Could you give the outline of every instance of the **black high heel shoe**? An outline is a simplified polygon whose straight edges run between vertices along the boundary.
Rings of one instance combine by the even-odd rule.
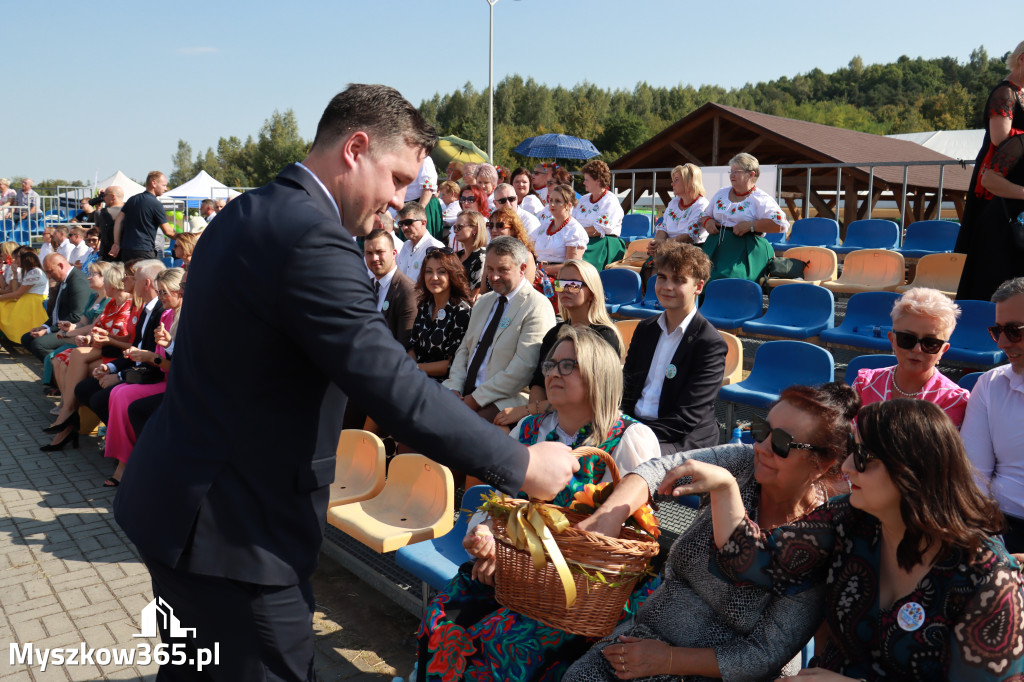
[[[47,452],[58,451],[63,450],[69,441],[71,441],[74,448],[79,448],[79,443],[80,435],[76,426],[65,438],[58,442],[53,444],[47,444],[40,447],[40,451]]]
[[[63,422],[46,427],[43,430],[44,433],[58,433],[64,431],[69,425],[73,425],[76,432],[80,426],[80,417],[78,412],[76,411],[67,419]]]

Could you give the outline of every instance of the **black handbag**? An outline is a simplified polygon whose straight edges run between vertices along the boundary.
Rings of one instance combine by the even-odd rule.
[[[1006,218],[1011,234],[1011,239],[1015,247],[1024,251],[1024,221],[1024,211],[1015,216],[1011,216],[1007,206],[1007,202],[1005,198],[1000,198],[1004,215]]]
[[[775,257],[770,260],[768,266],[768,276],[773,278],[794,279],[802,277],[805,269],[809,264],[809,261],[802,261],[798,259],[781,257]]]
[[[123,371],[122,375],[124,383],[129,384],[151,384],[158,383],[164,379],[162,371],[155,367],[148,365],[143,365],[129,368]]]

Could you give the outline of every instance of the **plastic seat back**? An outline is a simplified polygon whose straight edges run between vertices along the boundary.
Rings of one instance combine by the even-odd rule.
[[[845,383],[852,385],[857,376],[858,372],[862,369],[875,369],[894,366],[897,362],[896,355],[878,354],[869,354],[855,357],[851,360],[847,366],[844,377]]]
[[[823,246],[839,246],[839,226],[837,220],[821,217],[799,219],[792,226],[787,244],[794,246],[806,245]]]
[[[880,291],[903,285],[905,280],[905,263],[903,255],[898,252],[882,249],[865,249],[851,252],[846,257],[842,274],[836,282],[824,282],[823,286],[835,292],[857,293],[863,291]]]
[[[973,391],[978,380],[985,372],[975,372],[966,374],[957,382],[958,385],[968,391]]]
[[[335,478],[330,487],[329,507],[369,499],[379,494],[384,487],[386,476],[386,453],[383,441],[374,433],[356,429],[348,429],[341,432],[336,452]]]
[[[652,224],[650,216],[643,214],[630,213],[623,216],[621,232],[621,238],[627,240],[652,237],[651,228]]]
[[[776,249],[785,248],[785,244],[788,236],[788,232],[770,232],[764,234],[764,238]]]
[[[914,222],[907,226],[903,244],[899,250],[907,257],[915,257],[919,258],[929,253],[945,253],[952,252],[955,246],[960,227],[959,223],[940,220],[928,220]]]
[[[700,309],[701,314],[719,329],[738,329],[745,321],[759,317],[763,311],[763,294],[761,288],[757,283],[741,279],[728,278],[710,281],[705,288],[705,297]]]
[[[641,279],[637,272],[624,268],[614,268],[616,269],[603,270],[599,273],[605,292],[605,303],[609,314],[615,314],[621,306],[637,302],[641,295]]]
[[[636,319],[631,319],[627,320],[617,321],[614,323],[622,337],[624,346],[624,352],[628,351],[633,335],[640,320]]]
[[[606,268],[619,268],[624,267],[634,269],[638,272],[647,259],[647,249],[653,238],[642,238],[629,242],[625,253],[622,260],[609,264]]]
[[[951,361],[972,364],[993,365],[1005,359],[1005,355],[988,333],[987,328],[995,322],[995,303],[988,301],[962,300],[957,302],[961,309],[961,315],[949,340],[950,348],[943,357]]]
[[[720,334],[727,344],[727,353],[724,372],[723,385],[734,384],[742,380],[743,360],[743,350],[741,341],[738,337],[730,333],[719,331]]]
[[[821,332],[820,337],[824,342],[891,352],[891,344],[886,335],[892,328],[890,313],[899,295],[893,292],[883,291],[870,291],[855,294],[848,300],[845,316],[839,327]]]
[[[791,286],[777,287],[771,291],[767,310],[762,317],[744,323],[742,328],[745,333],[805,339],[815,336],[823,330],[834,327],[835,304],[833,293],[827,289],[807,283],[797,283]]]
[[[847,227],[846,237],[841,246],[831,247],[839,253],[848,253],[855,250],[864,249],[896,249],[899,245],[899,227],[894,221],[881,219],[864,219],[851,222]]]
[[[812,386],[818,386],[834,379],[834,359],[828,351],[816,345],[800,341],[783,340],[766,342],[757,349],[750,374],[744,381],[722,387],[719,396],[722,400],[765,408],[777,399],[782,390],[796,384]],[[727,428],[732,421],[727,417]]]
[[[792,279],[772,278],[768,279],[768,285],[772,287],[787,283],[805,282],[813,284],[820,284],[826,281],[832,281],[838,278],[838,259],[835,252],[825,247],[809,246],[802,246],[789,248],[782,254],[786,258],[797,259],[808,263],[801,278]]]
[[[965,254],[955,253],[940,253],[936,254],[926,254],[918,261],[914,279],[910,284],[897,288],[897,292],[916,287],[925,287],[939,290],[951,297],[955,297],[963,270],[966,258]]]

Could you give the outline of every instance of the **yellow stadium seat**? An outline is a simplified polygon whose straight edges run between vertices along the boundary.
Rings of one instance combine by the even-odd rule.
[[[648,259],[647,248],[652,239],[647,238],[645,239],[638,239],[629,243],[622,260],[607,265],[605,269],[614,268],[627,268],[639,273],[644,263]]]
[[[722,337],[726,342],[728,348],[725,365],[724,376],[722,384],[724,385],[736,383],[742,380],[743,362],[743,351],[741,342],[739,338],[731,333],[719,331]]]
[[[623,351],[624,353],[628,351],[631,340],[637,326],[641,320],[637,319],[615,321],[616,327],[622,337],[624,345]]]
[[[823,282],[821,285],[835,293],[851,294],[876,291],[888,291],[895,287],[905,283],[905,263],[903,255],[895,251],[883,249],[865,249],[852,252],[845,257],[843,272],[837,281]]]
[[[940,291],[952,299],[955,299],[966,258],[964,254],[956,253],[943,253],[939,254],[928,254],[921,257],[917,263],[915,276],[910,284],[892,287],[892,290],[901,293],[911,288],[918,287],[932,288]]]
[[[391,461],[386,483],[379,495],[367,500],[330,507],[327,512],[328,523],[379,553],[391,552],[405,545],[440,537],[452,529],[454,520],[454,482],[451,470],[419,454],[401,454]]]
[[[376,496],[384,488],[386,477],[386,455],[384,443],[375,433],[357,429],[348,429],[341,432],[336,452],[336,464],[334,481],[330,487],[329,507],[365,500]]]
[[[837,279],[838,262],[836,253],[828,248],[813,246],[802,246],[788,249],[784,252],[783,257],[797,259],[808,263],[801,278],[790,279],[782,278],[769,278],[766,283],[771,287],[793,283],[806,283],[819,285],[825,282]]]

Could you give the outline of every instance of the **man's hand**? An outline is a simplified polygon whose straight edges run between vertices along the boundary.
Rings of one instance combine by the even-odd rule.
[[[115,243],[111,245],[109,252],[109,256],[113,258],[118,256],[120,252],[120,248],[119,244]]]
[[[531,497],[544,500],[550,500],[566,486],[580,466],[579,460],[571,454],[571,450],[567,446],[560,443],[547,441],[528,447],[530,458],[522,489]]]
[[[109,369],[106,364],[100,364],[92,370],[92,375],[94,379],[99,380],[105,377],[109,374]]]
[[[120,381],[119,377],[115,374],[109,374],[109,373],[98,379],[100,388],[105,389],[117,385]]]

